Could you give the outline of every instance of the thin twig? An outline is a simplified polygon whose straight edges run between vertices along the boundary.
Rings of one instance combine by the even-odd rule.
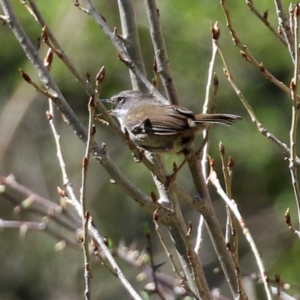
[[[87,182],[88,168],[90,156],[91,146],[92,145],[95,133],[94,121],[95,109],[95,105],[94,98],[90,97],[88,105],[89,114],[88,137],[85,154],[83,159],[82,166],[82,178],[80,198],[81,207],[82,227],[82,239],[83,237],[82,243],[84,259],[84,267],[85,289],[85,293],[84,291],[85,299],[87,300],[91,299],[91,270],[89,248],[88,223],[90,216],[87,210],[86,199],[86,192]]]
[[[286,144],[281,141],[274,135],[268,131],[258,119],[255,114],[253,109],[245,97],[242,92],[238,87],[230,71],[224,56],[221,48],[217,42],[216,42],[218,47],[218,51],[221,57],[224,67],[224,72],[226,77],[239,98],[250,116],[252,121],[256,126],[257,130],[263,135],[272,141],[277,145],[284,150],[284,152],[290,155],[290,149]],[[296,161],[297,165],[300,165],[300,158],[298,157],[297,156]]]
[[[295,57],[294,74],[290,85],[291,89],[291,95],[293,100],[292,111],[292,116],[290,134],[290,161],[289,166],[291,175],[291,179],[294,193],[298,212],[299,231],[300,229],[300,192],[299,187],[296,161],[297,153],[297,126],[299,115],[299,110],[300,106],[299,102],[297,98],[297,94],[299,82],[298,77],[299,79],[299,67],[300,63],[299,50],[299,32],[300,16],[299,18],[300,12],[300,4],[296,4],[293,10],[294,22],[294,29],[293,27],[294,35],[294,46],[296,50],[295,53]]]
[[[23,195],[32,203],[36,203],[40,204],[44,207],[45,207],[54,213],[63,213],[64,209],[62,206],[55,203],[45,198],[38,195],[28,188],[22,185],[15,180],[14,176],[11,175],[7,177],[0,176],[0,184],[7,186]]]
[[[45,222],[39,222],[41,223],[36,222],[22,221],[12,221],[0,219],[0,228],[18,228],[22,231],[24,232],[25,231],[28,229],[37,230],[41,231],[45,230],[46,226],[47,226]]]
[[[227,196],[221,185],[217,176],[217,173],[211,167],[211,172],[209,176],[209,179],[211,183],[215,186],[216,190],[228,206],[232,211],[237,219],[241,228],[242,228],[244,234],[248,241],[252,251],[254,255],[259,269],[264,286],[266,295],[268,300],[273,300],[272,295],[270,289],[269,283],[268,282],[267,273],[262,262],[260,253],[259,252],[253,239],[249,229],[247,228],[244,220],[241,215],[235,202]]]
[[[41,80],[45,86],[55,104],[62,114],[67,123],[70,124],[76,134],[82,142],[86,143],[87,139],[87,132],[65,99],[54,81],[40,59],[36,50],[21,26],[8,0],[0,0],[3,10],[8,17],[8,24],[31,62],[33,63]],[[153,211],[157,206],[153,204],[151,197],[146,195],[130,182],[130,180],[125,176],[120,171],[106,152],[106,148],[94,142],[92,152],[96,160],[101,164],[120,187],[133,199],[150,210]]]
[[[236,282],[236,277],[234,263],[231,255],[226,246],[223,234],[214,209],[211,200],[207,187],[205,178],[204,178],[200,168],[200,163],[195,155],[190,155],[188,161],[189,165],[192,175],[193,179],[198,195],[194,200],[192,205],[194,209],[195,209],[203,215],[210,238],[212,242],[221,266],[232,294],[233,298],[237,297],[238,289]],[[188,200],[187,198],[184,199]]]
[[[155,210],[155,212],[153,214],[153,221],[155,225],[155,229],[157,233],[161,243],[167,255],[174,272],[177,277],[178,278],[182,278],[180,271],[177,267],[172,254],[169,250],[162,232],[158,223],[158,217],[157,210]]]
[[[22,210],[27,211],[34,214],[42,217],[46,217],[50,220],[52,220],[57,224],[63,228],[67,229],[73,233],[77,230],[80,225],[79,224],[79,217],[75,222],[75,217],[71,218],[68,218],[70,214],[63,214],[63,216],[66,216],[68,221],[65,220],[61,218],[59,218],[60,214],[53,213],[53,210],[49,209],[49,207],[45,206],[39,207],[33,206],[34,202],[32,202],[30,198],[23,200],[23,198],[19,199],[16,197],[14,197],[4,190],[5,191],[0,191],[0,195],[11,203],[18,206],[18,212],[21,212]],[[3,184],[3,181],[1,180],[2,176],[0,176],[0,184]]]
[[[65,243],[63,244],[69,246],[73,249],[78,250],[78,244],[65,237],[62,236],[55,230],[50,229],[46,222],[40,222],[18,221],[13,221],[0,219],[0,228],[18,228],[20,231],[20,233],[23,238],[28,229],[29,230],[33,230],[42,231],[44,232],[61,243]]]
[[[138,300],[142,300],[142,299],[128,281],[113,257],[109,249],[103,239],[100,235],[98,230],[95,227],[92,222],[91,218],[89,218],[88,223],[88,225],[89,231],[91,235],[96,241],[100,246],[102,251],[103,251],[106,258],[107,258],[115,272],[115,274],[119,279],[128,292],[129,292],[133,299]]]
[[[235,218],[233,213],[226,204],[227,220],[226,233],[225,235],[226,243],[232,254],[236,269],[236,274],[237,282],[239,290],[240,299],[248,299],[243,286],[242,282],[242,278],[240,265],[239,260],[239,238],[237,230],[236,218]],[[232,178],[233,174],[232,169],[234,165],[234,161],[229,156],[227,162],[225,162],[225,149],[224,145],[220,142],[219,149],[222,163],[223,175],[225,183],[226,193],[228,198],[232,199]],[[231,244],[231,238],[234,241]]]
[[[211,59],[209,65],[207,82],[206,86],[206,90],[205,99],[202,110],[202,113],[213,113],[215,109],[216,105],[216,98],[218,87],[218,83],[216,75],[214,72],[214,68],[217,50],[214,42],[212,42],[212,50]],[[204,145],[202,151],[201,167],[203,175],[206,180],[207,177],[208,163],[207,159],[209,146],[209,135],[210,127],[203,131],[203,143]],[[204,219],[202,214],[200,213],[198,226],[197,231],[197,236],[194,249],[196,253],[200,254],[200,249],[202,238],[203,227],[204,223]],[[212,24],[211,26],[212,39],[217,38],[214,34],[214,29]]]
[[[225,0],[221,0],[221,4],[226,18],[228,28],[232,37],[233,42],[237,47],[241,49],[241,54],[244,59],[248,62],[250,63],[260,71],[265,78],[274,84],[287,94],[287,95],[291,97],[290,90],[284,83],[280,81],[266,69],[264,65],[257,60],[252,54],[246,45],[242,44],[241,41],[237,35],[236,31],[234,30],[233,25],[231,19],[230,12],[226,5],[226,1]]]
[[[166,299],[163,292],[160,288],[158,282],[156,268],[157,270],[157,267],[154,262],[154,258],[153,247],[150,234],[149,232],[145,234],[148,242],[148,246],[147,248],[150,259],[151,270],[152,280],[154,283],[154,292],[158,294],[159,298],[162,300],[166,300]]]
[[[24,0],[23,3],[35,20],[40,24],[43,29],[43,35],[44,41],[64,63],[76,79],[86,91],[89,96],[92,96],[93,92],[93,89],[89,81],[85,80],[80,74],[67,55],[61,47],[59,43],[52,32],[50,28],[42,16],[38,8],[33,0]]]
[[[148,80],[129,55],[122,41],[119,36],[115,32],[110,29],[105,20],[98,12],[93,4],[90,0],[81,0],[84,2],[86,7],[84,8],[78,5],[76,6],[81,9],[94,19],[95,23],[100,26],[105,34],[110,40],[116,49],[118,53],[120,60],[125,63],[128,68],[136,75],[145,86],[149,92],[153,97],[158,99],[163,102],[168,103],[167,102],[152,84]]]
[[[268,14],[266,11],[264,15],[263,15],[260,13],[259,13],[254,4],[252,0],[246,0],[246,3],[251,11],[259,20],[263,22],[270,31],[278,38],[280,42],[286,46],[288,46],[288,44],[285,38],[272,26],[268,20]],[[293,60],[293,57],[292,58]]]
[[[293,35],[291,31],[291,27],[289,23],[289,21],[284,10],[281,0],[274,0],[274,2],[276,9],[276,13],[277,15],[280,28],[286,40],[288,46],[289,52],[293,61],[294,61],[295,57],[295,50],[298,48],[294,48],[294,40]]]

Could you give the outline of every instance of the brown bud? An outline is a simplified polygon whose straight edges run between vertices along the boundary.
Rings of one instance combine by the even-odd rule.
[[[222,142],[220,142],[219,145],[219,151],[222,156],[226,155],[225,154],[225,148]]]
[[[62,189],[58,186],[57,188],[58,192],[61,197],[66,197],[67,196],[67,192],[66,194],[65,190]]]
[[[153,219],[154,221],[158,221],[159,218],[158,209],[156,209],[153,214]]]
[[[88,164],[89,161],[87,157],[84,157],[82,161],[82,166],[85,170],[87,168]]]
[[[90,98],[89,96],[88,105],[89,108],[94,108],[95,107],[95,103],[94,98],[92,95]]]
[[[156,58],[154,58],[153,63],[153,70],[156,74],[157,72],[157,62]]]
[[[20,72],[22,77],[23,77],[24,80],[31,84],[32,82],[32,81],[29,75],[26,73],[21,69],[19,69]]]
[[[94,136],[96,133],[96,128],[95,124],[92,125],[91,136]]]
[[[191,221],[189,221],[188,227],[187,236],[190,236],[193,228],[192,225]]]
[[[300,4],[298,3],[297,3],[294,10],[294,16],[297,17],[299,16],[300,12]]]
[[[47,43],[49,38],[48,39],[48,34],[46,28],[47,30],[46,26],[43,26],[41,33],[41,36],[43,40],[43,42]]]
[[[44,61],[44,65],[49,71],[53,60],[53,50],[50,48],[49,48],[45,57]]]
[[[294,91],[296,89],[296,85],[294,81],[294,79],[292,79],[290,83],[290,89]]]
[[[234,167],[235,162],[229,155],[227,163],[227,167],[232,168]]]
[[[290,227],[291,227],[291,219],[290,212],[289,208],[288,208],[285,213],[284,216],[286,224]]]
[[[220,28],[218,24],[218,22],[215,22],[213,26],[211,26],[212,38],[217,41],[219,39],[220,35]]]
[[[105,68],[103,65],[98,73],[97,72],[96,79],[96,84],[97,86],[101,84],[103,81],[105,77]]]
[[[229,78],[229,74],[227,70],[228,69],[223,68],[223,72],[226,78]]]
[[[262,62],[261,62],[259,66],[260,68],[260,70],[263,74],[265,72],[265,68]]]
[[[213,170],[214,166],[214,159],[213,158],[209,156],[208,159],[209,157],[209,165]]]
[[[53,115],[48,111],[46,111],[46,117],[48,121],[49,119],[49,121],[53,119]]]

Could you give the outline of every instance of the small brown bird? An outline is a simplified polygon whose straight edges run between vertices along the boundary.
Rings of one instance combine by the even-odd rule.
[[[175,105],[166,105],[155,99],[148,94],[143,93],[139,91],[127,90],[113,96],[109,99],[103,99],[104,102],[114,103],[115,107],[110,113],[117,118],[123,131],[126,129],[132,142],[137,146],[154,153],[163,154],[171,154],[175,153],[186,152],[195,138],[195,134],[199,134],[211,124],[219,124],[230,125],[241,118],[240,116],[231,114],[198,114],[194,115],[193,112],[183,107]]]

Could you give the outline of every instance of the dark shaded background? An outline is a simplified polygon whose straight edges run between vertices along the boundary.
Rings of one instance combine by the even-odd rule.
[[[299,284],[299,241],[285,225],[283,215],[288,206],[296,224],[296,209],[287,162],[283,160],[283,150],[258,133],[238,98],[223,75],[221,60],[217,59],[216,70],[220,83],[217,111],[243,115],[244,120],[231,128],[213,127],[210,154],[215,159],[217,171],[221,174],[218,144],[222,140],[228,154],[235,160],[233,194],[243,216],[254,237],[270,276],[279,273],[283,281]],[[221,28],[220,44],[238,85],[267,129],[288,144],[291,115],[291,101],[288,96],[264,78],[257,70],[242,59],[237,48],[232,43],[219,1],[175,1],[159,0],[158,4],[170,62],[174,78],[182,104],[196,112],[202,109],[211,50],[210,23],[218,20]],[[5,176],[12,173],[19,182],[41,195],[58,203],[57,186],[62,186],[61,173],[57,161],[53,138],[44,112],[48,109],[47,99],[34,91],[19,75],[19,68],[23,69],[34,79],[39,82],[36,74],[7,26],[0,26],[0,173]],[[42,233],[29,232],[22,238],[18,231],[5,229],[0,234],[0,299],[80,299],[83,291],[82,254],[78,251],[67,249],[57,252],[54,246],[58,242]],[[106,68],[106,76],[102,89],[101,97],[108,97],[124,89],[130,89],[128,70],[117,58],[117,53],[102,32],[88,16],[72,6],[72,1],[35,1],[59,42],[82,75],[88,72],[93,78],[103,64]],[[140,249],[144,249],[146,242],[142,228],[146,222],[153,229],[150,215],[144,211],[118,188],[110,185],[108,176],[96,162],[91,161],[88,186],[88,207],[101,233],[110,237],[116,244],[123,239],[128,245],[135,241]],[[239,36],[260,62],[280,80],[288,85],[293,73],[293,65],[286,49],[250,11],[243,1],[228,1],[234,26]],[[109,129],[97,124],[97,140],[106,143],[109,153],[118,165],[133,182],[148,194],[156,188],[144,166],[133,161],[131,154]],[[55,58],[52,69],[52,75],[68,101],[83,123],[87,124],[87,95],[59,60]],[[81,162],[85,148],[62,119],[58,125],[70,179],[78,195],[81,181]],[[130,299],[116,280],[95,261],[93,267],[93,295],[105,299]],[[143,1],[135,1],[141,44],[149,79],[153,77],[152,67],[153,53]],[[212,273],[218,264],[207,237],[203,247],[203,258],[211,287],[220,286],[222,276]],[[12,1],[23,26],[33,42],[37,45],[41,29],[18,1]],[[99,3],[97,7],[110,26],[120,28],[117,1],[106,1]],[[250,274],[258,270],[242,233],[240,239],[242,274]],[[277,22],[273,1],[262,0],[255,3],[260,13],[268,10],[270,22],[277,28]],[[195,191],[187,167],[177,178],[178,184],[193,195]],[[12,205],[1,199],[1,219],[16,219]],[[211,187],[212,197],[221,221],[225,220],[224,205]],[[183,205],[186,220],[190,220],[197,226],[198,215]],[[136,271],[121,263],[129,279],[135,284]],[[157,263],[168,260],[156,242]],[[167,157],[170,166],[173,161],[180,162],[182,157]],[[39,53],[43,57],[47,49],[43,44]],[[38,218],[24,214],[24,219],[29,220]],[[290,2],[282,1],[287,9]],[[154,242],[157,235],[152,230]]]

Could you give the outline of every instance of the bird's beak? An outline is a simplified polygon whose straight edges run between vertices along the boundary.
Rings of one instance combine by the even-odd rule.
[[[112,103],[111,99],[109,98],[107,99],[101,99],[100,98],[101,102],[108,103]]]
[[[110,103],[112,106],[114,104],[111,100],[110,98],[106,99],[100,99],[101,102],[106,103]],[[114,115],[113,110],[113,109],[109,110],[108,109],[109,114]]]

